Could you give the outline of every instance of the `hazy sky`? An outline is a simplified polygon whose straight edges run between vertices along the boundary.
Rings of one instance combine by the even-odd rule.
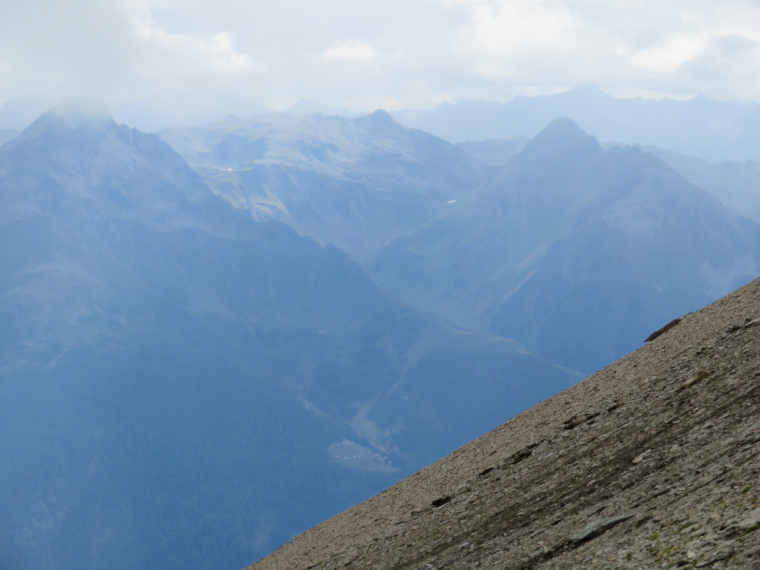
[[[516,94],[549,93],[592,82],[615,96],[689,96],[699,93],[718,99],[760,100],[760,0],[225,0],[0,0],[0,102],[26,93],[55,97],[84,93],[102,95],[109,101],[163,101],[177,109],[201,106],[222,95],[251,99],[271,108],[283,109],[304,98],[356,110],[432,107],[442,101],[469,99],[507,101]]]

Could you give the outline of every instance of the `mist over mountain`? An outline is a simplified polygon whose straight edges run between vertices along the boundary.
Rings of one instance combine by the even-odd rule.
[[[658,157],[691,183],[707,191],[720,200],[722,204],[735,213],[760,223],[760,160],[714,163],[692,156],[651,146],[645,146],[641,149]]]
[[[365,261],[387,242],[416,228],[436,214],[449,202],[462,198],[468,191],[484,181],[493,169],[464,150],[424,132],[403,127],[383,111],[356,118],[316,115],[295,116],[282,114],[263,115],[247,120],[230,117],[222,122],[200,127],[174,128],[162,131],[161,136],[201,173],[214,191],[239,208],[249,211],[256,220],[280,220],[322,244],[333,244],[360,260]]]
[[[760,265],[760,226],[729,211],[713,197],[687,182],[660,160],[633,147],[604,149],[568,118],[557,119],[524,146],[492,180],[413,233],[384,247],[370,266],[380,283],[407,301],[470,330],[488,331],[517,339],[555,362],[590,373],[638,346],[649,329],[715,299],[756,276]]]
[[[99,101],[74,100],[49,111],[0,149],[0,419],[0,507],[1,567],[19,570],[125,568],[239,568],[314,524],[372,494],[484,432],[533,403],[575,382],[581,375],[557,367],[507,339],[454,329],[386,295],[347,254],[332,246],[324,247],[277,222],[258,222],[214,193],[178,154],[158,138],[116,123]],[[356,127],[378,137],[383,130],[439,142],[404,130],[382,115],[368,117]]]
[[[456,146],[460,148],[484,164],[499,167],[504,166],[511,156],[519,152],[528,140],[528,138],[523,136],[517,136],[500,139],[490,139],[479,141],[458,142]]]
[[[48,98],[28,96],[26,97],[18,97],[9,99],[0,104],[0,130],[13,130],[18,131],[22,130],[28,126],[41,114],[48,110],[55,102]]]
[[[587,86],[552,95],[530,97],[518,96],[505,103],[478,101],[461,101],[455,104],[443,103],[433,110],[410,110],[392,113],[400,122],[410,127],[418,128],[452,142],[474,141],[504,138],[517,135],[534,136],[559,115],[572,119],[601,141],[617,141],[629,144],[649,144],[714,161],[760,160],[760,106],[756,103],[738,103],[715,101],[702,96],[683,101],[668,99],[616,99],[595,86]]]
[[[321,114],[327,116],[358,117],[367,113],[355,112],[339,107],[328,106],[309,99],[302,99],[287,110],[287,114],[298,115]]]

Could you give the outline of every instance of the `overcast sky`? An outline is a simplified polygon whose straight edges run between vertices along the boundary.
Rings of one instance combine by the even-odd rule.
[[[584,84],[595,84],[615,96],[689,97],[699,93],[722,100],[760,100],[760,0],[150,0],[0,0],[0,102],[29,93],[57,98],[73,94],[97,94],[112,102],[163,101],[177,109],[203,106],[223,95],[254,100],[270,108],[283,109],[304,98],[354,110],[429,108],[441,102],[468,99],[506,101],[517,94],[553,93]]]

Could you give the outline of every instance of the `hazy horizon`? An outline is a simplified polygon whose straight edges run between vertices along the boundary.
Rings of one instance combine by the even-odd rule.
[[[614,97],[687,98],[700,94],[716,100],[760,101],[760,1],[732,0],[721,3],[676,1],[664,5],[651,0],[598,3],[581,0],[391,0],[382,4],[341,0],[234,3],[229,0],[77,0],[63,5],[50,0],[10,1],[0,27],[0,103],[30,95],[54,102],[72,95],[95,95],[104,98],[112,109],[147,115],[165,114],[170,121],[187,122],[200,118],[265,109],[283,111],[305,99],[354,112],[433,108],[444,101],[479,100],[505,102],[518,95],[552,94],[592,83]]]

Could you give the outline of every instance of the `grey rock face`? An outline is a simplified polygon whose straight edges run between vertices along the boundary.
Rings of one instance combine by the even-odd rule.
[[[568,539],[572,546],[576,546],[593,539],[621,523],[633,518],[636,515],[630,514],[597,519],[590,522],[582,529],[570,535]]]

